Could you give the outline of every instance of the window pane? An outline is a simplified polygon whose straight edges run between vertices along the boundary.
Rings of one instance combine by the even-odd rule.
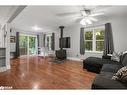
[[[96,32],[96,40],[104,40],[104,29],[97,29],[95,30]]]
[[[19,43],[20,55],[27,55],[27,50],[28,46],[27,48],[28,45],[27,40],[28,42],[28,37],[23,35],[20,35],[19,38]]]
[[[93,32],[91,31],[86,31],[85,34],[85,40],[92,40],[93,38]]]
[[[103,51],[104,47],[104,41],[96,41],[96,51]]]
[[[36,37],[29,36],[29,54],[36,54]]]
[[[86,51],[92,51],[92,41],[86,41],[85,43],[85,47]]]

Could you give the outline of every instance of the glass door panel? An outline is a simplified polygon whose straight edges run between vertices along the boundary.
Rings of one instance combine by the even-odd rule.
[[[37,54],[36,53],[36,37],[29,36],[29,55]]]
[[[33,55],[37,54],[37,37],[35,36],[23,34],[20,34],[19,39],[19,43],[20,55]]]
[[[20,55],[27,55],[28,42],[28,36],[20,35],[19,38],[19,43]]]

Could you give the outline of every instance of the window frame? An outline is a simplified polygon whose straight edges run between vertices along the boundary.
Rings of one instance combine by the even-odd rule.
[[[92,53],[103,53],[103,51],[96,51],[96,41],[105,41],[103,40],[96,40],[96,29],[100,29],[105,30],[104,26],[100,26],[102,27],[96,27],[84,29],[84,35],[85,43],[88,41],[92,41],[92,51],[90,50],[91,51],[86,50],[85,52]],[[92,32],[93,36],[92,40],[86,40],[85,37],[85,33],[88,32],[89,31],[93,32],[93,34]]]

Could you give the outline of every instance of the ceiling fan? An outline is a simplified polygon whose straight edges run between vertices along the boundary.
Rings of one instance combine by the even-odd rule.
[[[84,9],[80,11],[81,16],[77,18],[78,22],[80,19],[80,24],[82,25],[93,24],[91,23],[95,22],[99,20],[94,17],[102,15],[105,13],[103,12],[94,12],[90,9],[82,8]],[[63,13],[58,15],[61,16],[68,16],[78,14],[80,13],[74,12],[70,13],[72,12],[68,13]]]
[[[93,24],[91,23],[95,22],[99,20],[95,18],[96,16],[103,15],[105,13],[103,12],[95,13],[91,13],[91,10],[89,9],[85,9],[81,11],[81,13],[82,17],[80,18],[82,18],[80,22],[81,25]]]

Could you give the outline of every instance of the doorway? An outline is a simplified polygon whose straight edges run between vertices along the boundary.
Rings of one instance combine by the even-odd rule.
[[[20,56],[25,55],[36,55],[37,53],[37,36],[33,35],[20,34],[19,37],[19,46],[20,52]]]

